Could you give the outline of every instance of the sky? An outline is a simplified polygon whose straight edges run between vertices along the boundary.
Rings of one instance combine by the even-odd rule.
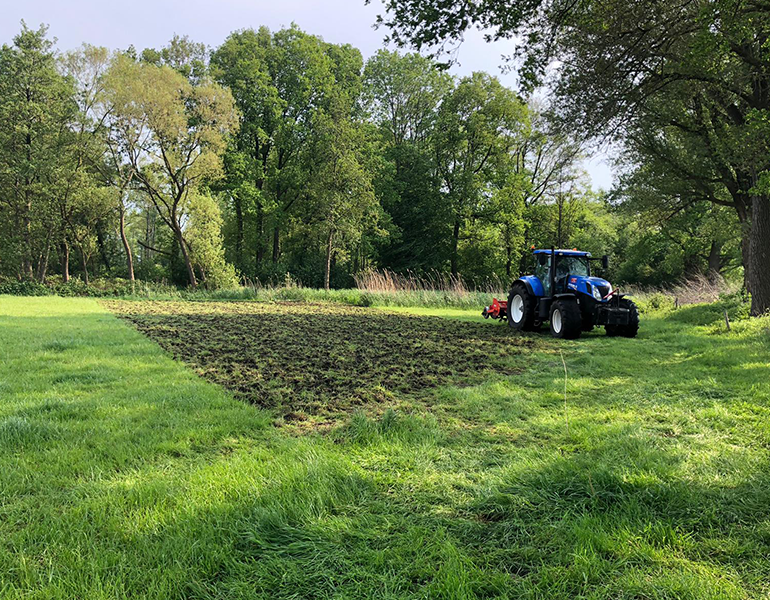
[[[3,17],[0,21],[0,42],[9,43],[19,30],[22,18],[31,28],[44,24],[49,25],[49,35],[56,38],[59,50],[74,49],[84,42],[114,49],[125,49],[131,44],[139,50],[146,47],[162,48],[175,34],[188,36],[211,47],[217,47],[232,31],[265,25],[274,30],[295,23],[304,30],[333,43],[348,43],[358,48],[366,59],[382,47],[386,31],[373,29],[377,15],[383,12],[381,1],[373,0],[368,6],[361,0],[134,0],[127,2],[116,2],[108,0],[3,0]],[[481,32],[473,31],[468,33],[457,53],[452,72],[461,76],[481,69],[498,76],[505,85],[515,88],[517,83],[515,73],[505,73],[501,70],[502,58],[512,50],[505,42],[486,43]],[[595,189],[610,189],[612,182],[612,170],[604,153],[598,152],[584,163]]]

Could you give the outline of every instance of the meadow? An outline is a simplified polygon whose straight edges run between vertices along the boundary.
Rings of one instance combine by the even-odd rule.
[[[559,342],[544,334],[518,335],[461,307],[362,307],[302,303],[102,301],[86,298],[0,296],[0,598],[657,598],[734,599],[769,597],[770,585],[770,317],[749,320],[739,297],[677,309],[648,307],[637,339],[609,338],[597,330],[574,342]]]

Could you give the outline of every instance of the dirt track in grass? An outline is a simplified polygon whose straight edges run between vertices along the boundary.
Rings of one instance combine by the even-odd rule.
[[[177,358],[193,366],[201,376],[234,391],[241,398],[263,406],[277,408],[288,419],[303,419],[309,415],[330,415],[370,405],[391,406],[402,400],[423,397],[441,384],[469,385],[480,382],[492,372],[514,375],[524,361],[515,359],[534,341],[508,332],[503,323],[498,327],[431,317],[405,315],[374,309],[325,304],[221,302],[104,301],[105,307],[127,320]]]

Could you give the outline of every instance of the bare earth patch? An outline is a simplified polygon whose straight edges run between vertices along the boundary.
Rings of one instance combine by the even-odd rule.
[[[260,405],[279,409],[287,420],[303,420],[308,415],[332,415],[366,405],[396,405],[399,400],[424,396],[439,385],[471,385],[480,382],[492,372],[511,374],[521,371],[515,358],[534,343],[531,339],[513,335],[503,326],[494,327],[433,317],[413,316],[379,310],[339,305],[294,303],[274,304],[243,302],[156,302],[105,301],[104,305],[117,315],[127,320],[177,358],[193,366],[200,375],[235,392],[241,398]]]

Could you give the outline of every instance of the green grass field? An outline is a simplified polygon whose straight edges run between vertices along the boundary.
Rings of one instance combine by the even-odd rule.
[[[536,334],[526,353],[515,356],[516,374],[491,373],[470,385],[459,371],[418,399],[394,391],[392,411],[385,403],[339,414],[328,429],[305,431],[282,423],[274,408],[261,408],[198,376],[192,366],[179,362],[95,300],[56,297],[26,298],[0,296],[0,597],[5,598],[566,598],[769,598],[770,587],[770,319],[735,320],[742,308],[731,305],[733,330],[727,333],[720,306],[699,306],[644,316],[639,339],[608,338],[597,332],[575,342],[557,342]],[[412,313],[480,321],[477,328],[499,327],[494,336],[513,337],[502,325],[481,321],[478,311],[415,309]]]

